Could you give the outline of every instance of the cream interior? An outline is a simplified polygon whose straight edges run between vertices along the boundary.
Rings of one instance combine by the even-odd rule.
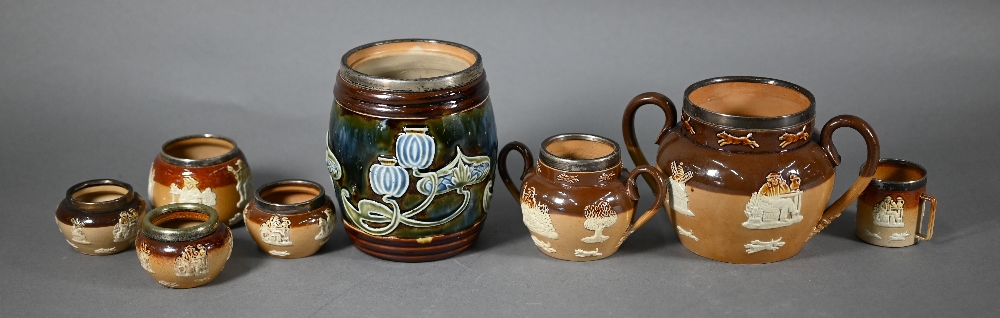
[[[604,143],[587,140],[560,140],[549,143],[545,149],[550,153],[558,157],[568,159],[594,159],[604,157],[613,153],[614,147]]]
[[[203,223],[209,219],[208,215],[196,212],[177,211],[162,215],[152,220],[151,219],[152,224],[163,228],[178,229],[192,227]]]
[[[424,42],[403,42],[380,45],[364,49],[354,53],[347,58],[347,65],[358,72],[373,76],[395,79],[418,79],[436,77],[452,74],[468,68],[475,63],[476,57],[472,53],[460,48],[444,44]]]
[[[688,99],[694,104],[705,109],[722,114],[749,117],[775,117],[788,115],[800,112],[808,108],[810,104],[809,98],[801,93],[789,88],[769,84],[746,82],[726,82],[708,85],[697,89],[688,95]]]
[[[226,140],[206,137],[198,137],[178,141],[170,144],[164,147],[164,153],[177,158],[197,160],[211,158],[221,156],[234,149],[234,145]]]
[[[261,198],[266,201],[279,204],[294,204],[308,201],[320,195],[319,190],[309,186],[293,184],[289,184],[285,185],[280,185],[261,191]]]
[[[885,181],[898,182],[916,181],[924,177],[925,173],[920,169],[914,166],[909,165],[896,162],[880,162],[877,167],[877,168],[873,178]]]
[[[78,201],[83,202],[93,203],[109,201],[120,198],[128,193],[127,189],[116,185],[99,185],[97,186],[91,186],[77,191],[72,194],[73,198]]]

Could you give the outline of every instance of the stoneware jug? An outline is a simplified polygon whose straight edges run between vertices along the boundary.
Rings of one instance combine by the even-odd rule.
[[[510,151],[518,151],[524,159],[524,169],[521,183],[517,184],[512,180],[504,164],[498,166],[501,178],[512,195],[520,201],[524,223],[528,228],[534,243],[543,254],[559,259],[573,261],[587,261],[605,258],[615,253],[628,236],[643,225],[658,212],[665,197],[663,175],[651,166],[640,166],[629,173],[622,168],[619,145],[608,138],[586,134],[563,134],[548,138],[542,143],[539,162],[535,166],[531,153],[523,143],[511,142],[500,151],[499,160],[503,163]],[[652,208],[646,211],[637,219],[635,209],[638,198],[635,180],[641,174],[649,175],[656,183],[657,196]]]
[[[328,134],[327,165],[335,190],[334,196],[343,208],[345,230],[359,250],[379,258],[407,262],[431,261],[450,257],[468,248],[478,237],[489,207],[497,148],[496,129],[481,57],[473,48],[452,42],[420,39],[402,39],[367,44],[349,51],[343,56],[336,84]]]
[[[642,93],[629,103],[623,118],[623,132],[629,153],[638,166],[647,163],[637,141],[633,125],[636,111],[645,104],[658,105],[666,113],[666,123],[655,140],[659,147],[655,165],[668,176],[670,199],[669,215],[683,245],[696,254],[719,261],[734,263],[765,263],[783,260],[798,253],[807,240],[827,226],[857,197],[872,178],[879,158],[879,147],[875,133],[866,122],[856,116],[844,115],[831,118],[818,133],[814,130],[815,100],[811,93],[798,85],[770,78],[736,76],[707,79],[686,88],[680,122],[676,125],[674,104],[664,95],[656,93]],[[834,131],[841,127],[849,127],[861,133],[867,145],[867,159],[858,179],[839,199],[827,207],[834,183],[834,171],[841,161],[831,138]]]

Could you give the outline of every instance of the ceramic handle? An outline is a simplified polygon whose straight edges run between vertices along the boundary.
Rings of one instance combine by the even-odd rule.
[[[509,152],[513,150],[518,152],[524,160],[524,168],[520,177],[519,180],[523,180],[528,171],[529,171],[533,168],[534,162],[533,156],[526,145],[517,141],[513,141],[504,146],[498,154],[498,171],[505,186],[515,199],[520,199],[520,190],[518,185],[514,184],[508,172],[506,164],[506,159]]]
[[[925,193],[920,195],[920,210],[918,216],[917,225],[918,229],[917,230],[916,237],[921,240],[930,240],[932,236],[933,232],[934,223],[936,212],[936,198],[933,196]],[[928,217],[928,222],[926,232],[926,234],[920,234],[920,228],[923,223],[923,219],[925,211],[924,207],[926,202],[930,202],[930,211]]]
[[[867,158],[858,179],[847,191],[825,210],[822,218],[806,240],[810,238],[825,228],[835,219],[840,216],[843,210],[858,197],[874,176],[880,155],[880,148],[874,131],[869,124],[860,118],[852,115],[841,115],[833,118],[825,124],[821,132],[820,144],[830,162],[833,166],[837,166],[841,163],[840,156],[832,142],[832,135],[835,130],[842,127],[849,127],[859,132],[865,140],[867,147]]]
[[[635,132],[634,126],[635,116],[638,109],[642,106],[649,104],[659,106],[664,113],[666,118],[664,125],[661,130],[656,139],[656,144],[659,144],[669,129],[673,127],[676,123],[676,111],[674,105],[670,99],[663,94],[652,92],[646,92],[638,95],[630,101],[623,116],[622,127],[623,135],[625,138],[626,147],[632,159],[633,163],[637,166],[650,165],[645,157],[638,142]],[[647,183],[656,190],[654,177],[644,176]]]
[[[662,206],[666,196],[666,191],[664,177],[662,173],[654,167],[647,165],[643,165],[635,168],[628,177],[627,190],[627,195],[634,201],[638,201],[639,197],[638,190],[635,183],[636,178],[640,175],[645,174],[649,179],[653,179],[655,183],[649,183],[655,185],[654,190],[656,193],[656,198],[651,208],[643,213],[636,221],[636,214],[633,214],[633,220],[629,227],[629,234],[641,227],[653,217],[659,210],[660,206]]]

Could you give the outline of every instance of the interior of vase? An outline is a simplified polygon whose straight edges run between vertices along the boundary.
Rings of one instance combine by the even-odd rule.
[[[169,229],[179,229],[191,227],[199,225],[209,220],[209,215],[195,211],[172,211],[172,212],[161,215],[151,220],[151,223],[156,226]]]
[[[316,198],[321,194],[320,190],[312,186],[305,184],[280,184],[261,190],[260,195],[261,199],[274,204],[294,204],[306,202]]]
[[[79,202],[92,203],[97,203],[111,201],[122,197],[128,194],[128,189],[117,185],[97,185],[91,186],[73,192],[72,198]]]
[[[558,140],[548,143],[545,147],[546,151],[558,157],[566,159],[578,160],[595,159],[605,157],[611,155],[615,150],[614,146],[599,141],[567,139],[568,140]]]
[[[722,82],[710,84],[696,89],[687,96],[690,102],[697,106],[719,114],[748,117],[777,117],[789,115],[801,112],[807,109],[811,104],[809,97],[793,89],[770,84],[753,82]]]
[[[918,166],[912,164],[908,164],[904,162],[888,161],[883,161],[878,164],[874,177],[876,179],[889,182],[908,182],[920,180],[925,177],[926,171]]]
[[[407,80],[439,77],[459,72],[473,65],[476,61],[476,56],[467,50],[447,44],[416,41],[418,42],[401,42],[378,45],[360,50],[350,55],[346,61],[348,66],[357,71],[372,76],[394,79]]]
[[[208,137],[195,137],[176,141],[164,146],[163,152],[166,154],[176,158],[196,160],[212,158],[221,156],[231,151],[235,148],[234,144],[224,139]]]

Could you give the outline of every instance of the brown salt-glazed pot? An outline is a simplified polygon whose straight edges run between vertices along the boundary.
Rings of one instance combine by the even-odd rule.
[[[897,159],[880,159],[875,176],[859,197],[857,205],[856,233],[859,238],[871,244],[886,247],[903,247],[913,245],[922,240],[928,240],[932,237],[937,203],[936,198],[926,193],[927,171],[920,165],[909,161]],[[930,203],[925,234],[920,229],[925,220],[925,201]]]
[[[511,194],[520,201],[524,223],[529,229],[533,242],[543,254],[559,259],[573,261],[588,261],[601,259],[614,254],[630,234],[642,226],[657,212],[665,197],[663,175],[651,166],[638,166],[630,175],[622,168],[619,146],[614,141],[600,136],[584,134],[564,134],[551,137],[542,142],[538,164],[534,166],[530,150],[521,142],[510,142],[499,153],[499,162],[504,163],[507,156],[512,150],[520,153],[524,159],[524,170],[520,187],[512,180],[504,164],[499,167],[500,176]],[[657,184],[658,193],[653,207],[636,219],[635,208],[638,198],[635,180],[642,173],[650,175]]]
[[[132,245],[140,228],[140,221],[146,210],[146,204],[139,194],[135,193],[129,184],[113,179],[98,179],[78,183],[67,190],[65,199],[60,202],[55,213],[56,223],[70,245],[81,253],[91,255],[107,255],[122,252]]]
[[[303,180],[281,180],[264,185],[256,191],[255,198],[247,207],[244,213],[245,224],[251,236],[259,247],[270,255],[279,258],[300,258],[314,254],[328,240],[336,222],[336,212],[331,200],[326,196],[323,188],[314,182]]]
[[[815,129],[815,102],[812,93],[797,85],[769,78],[737,76],[708,79],[691,85],[685,92],[681,121],[675,125],[675,105],[664,95],[656,93],[641,93],[629,103],[623,118],[623,132],[630,155],[637,166],[647,163],[637,141],[633,126],[636,111],[645,104],[657,104],[666,114],[666,122],[655,142],[660,146],[656,158],[656,167],[669,176],[670,208],[668,213],[682,244],[694,253],[715,260],[733,263],[765,263],[779,261],[797,254],[808,239],[823,229],[855,199],[872,178],[879,155],[877,137],[871,127],[860,118],[848,115],[833,117],[818,133]],[[841,160],[832,142],[832,132],[841,127],[849,127],[861,133],[867,145],[867,159],[859,179],[838,199],[827,208],[834,183],[834,173]]]
[[[252,198],[252,185],[250,168],[245,157],[234,141],[223,136],[205,134],[180,137],[167,142],[162,146],[160,154],[156,157],[150,169],[148,194],[153,208],[172,203],[196,203],[208,205],[217,211],[222,222],[231,226],[242,221],[242,211]]]
[[[195,203],[174,203],[155,208],[144,217],[142,228],[135,242],[137,255],[141,266],[161,285],[172,288],[190,288],[208,284],[222,271],[231,254],[233,246],[233,237],[229,227],[220,221],[217,212],[209,206]]]

